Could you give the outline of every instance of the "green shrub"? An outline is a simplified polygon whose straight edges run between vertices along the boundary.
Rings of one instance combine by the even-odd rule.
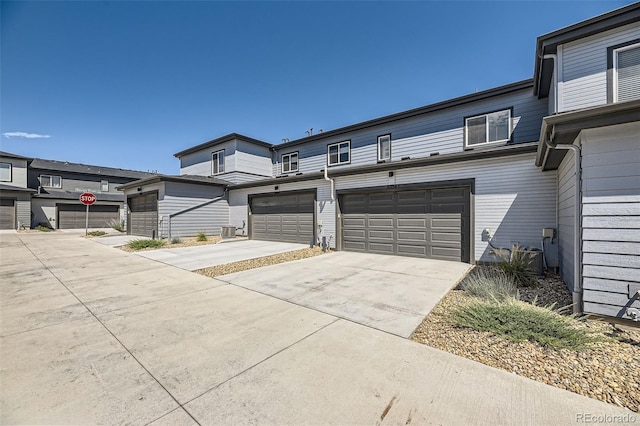
[[[585,349],[590,343],[600,340],[594,337],[589,331],[576,327],[576,318],[563,316],[554,309],[531,305],[511,298],[499,303],[476,299],[469,304],[458,308],[452,313],[451,320],[456,325],[482,331],[490,332],[516,342],[527,341],[536,342],[545,347],[574,349]]]
[[[125,223],[124,221],[116,220],[112,220],[108,222],[108,224],[111,228],[120,232],[124,232],[125,230]]]
[[[139,250],[147,248],[159,248],[165,245],[165,241],[161,240],[147,239],[138,239],[130,241],[127,246],[134,250]]]
[[[35,230],[43,232],[50,232],[54,231],[53,229],[47,226],[40,224],[35,228],[34,228]]]
[[[503,271],[496,268],[479,266],[469,273],[464,279],[461,284],[461,288],[473,296],[488,300],[492,300],[501,301],[510,298],[516,297],[518,292],[514,281],[507,276]]]
[[[87,233],[88,236],[101,236],[106,235],[106,232],[99,230],[95,230],[97,231],[92,231]]]
[[[173,237],[172,239],[171,237],[170,243],[173,244],[179,244],[183,241],[178,237]]]
[[[200,232],[197,234],[196,241],[201,242],[207,241],[207,237],[205,233],[204,232]]]
[[[533,259],[532,253],[528,251],[524,251],[521,247],[515,246],[511,252],[506,251],[496,251],[496,254],[500,260],[496,265],[498,269],[505,273],[505,275],[514,281],[516,285],[524,287],[532,287],[537,285],[537,279],[531,266]]]

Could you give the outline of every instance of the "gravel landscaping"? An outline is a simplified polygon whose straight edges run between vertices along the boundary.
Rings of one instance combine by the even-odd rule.
[[[466,306],[474,300],[463,290],[455,289],[448,293],[424,320],[411,337],[415,341],[541,382],[609,403],[624,407],[640,413],[640,329],[625,327],[614,327],[607,323],[597,320],[575,321],[577,327],[582,327],[592,332],[600,341],[590,344],[589,348],[581,350],[554,349],[529,341],[515,342],[489,332],[483,332],[451,325],[451,313],[458,308]],[[538,286],[519,289],[521,300],[530,303],[535,299],[538,306],[547,306],[553,304],[558,307],[571,305],[571,296],[560,278],[555,275],[538,280]]]
[[[134,252],[154,250],[161,248],[163,249],[174,248],[190,247],[195,246],[215,244],[219,243],[221,240],[221,236],[208,236],[206,241],[197,241],[195,237],[190,237],[180,238],[180,243],[171,243],[165,239],[165,244],[161,247],[154,247],[137,250],[131,248],[126,245],[118,246],[118,248],[124,251],[129,252]],[[144,237],[140,237],[140,239],[145,239]]]
[[[323,252],[321,248],[317,246],[316,247],[297,250],[278,254],[251,259],[197,270],[195,272],[210,277],[214,277],[252,269],[308,258],[324,254],[332,253],[330,252]]]

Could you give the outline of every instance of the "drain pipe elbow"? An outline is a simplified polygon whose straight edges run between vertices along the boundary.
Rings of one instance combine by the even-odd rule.
[[[334,179],[329,178],[328,175],[328,165],[325,165],[324,172],[324,179],[329,182],[330,182],[331,186],[331,201],[335,201],[335,184]]]

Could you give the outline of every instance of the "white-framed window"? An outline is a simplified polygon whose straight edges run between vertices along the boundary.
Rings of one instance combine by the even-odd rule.
[[[108,192],[109,190],[109,184],[108,180],[101,180],[101,192]]]
[[[298,155],[298,151],[293,153],[283,154],[282,157],[282,173],[287,173],[296,172],[299,170]]]
[[[0,181],[5,182],[11,182],[12,180],[12,164],[10,163],[0,162]]]
[[[337,143],[328,145],[328,150],[327,154],[328,164],[330,166],[350,163],[350,140]]]
[[[378,161],[391,160],[391,134],[383,135],[377,137],[378,155]]]
[[[621,102],[640,99],[640,42],[621,47],[613,50],[613,102]]]
[[[212,153],[212,175],[221,174],[225,172],[225,154],[224,150],[220,150]]]
[[[45,187],[56,188],[62,188],[62,179],[60,176],[46,175],[40,175],[40,182],[41,186]]]
[[[465,118],[465,146],[470,147],[486,144],[503,143],[509,141],[511,130],[511,109],[499,111],[471,117]]]

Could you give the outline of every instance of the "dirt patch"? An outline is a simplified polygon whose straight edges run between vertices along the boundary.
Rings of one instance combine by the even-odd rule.
[[[455,326],[450,323],[449,316],[454,309],[470,302],[472,298],[462,290],[451,290],[424,320],[412,335],[412,340],[547,384],[629,409],[640,413],[640,330],[627,327],[619,329],[599,320],[587,320],[581,326],[595,332],[595,336],[602,337],[604,341],[595,343],[588,349],[578,351],[574,350],[545,348],[534,342],[514,342],[488,332],[482,332]],[[521,289],[520,299],[529,302],[537,298],[537,305],[554,304],[558,307],[571,305],[571,296],[560,278],[554,276],[539,280],[537,288]]]
[[[132,249],[126,245],[118,246],[118,248],[124,251],[129,252],[134,252],[147,251],[161,249],[176,248],[198,246],[203,245],[218,244],[221,240],[221,236],[208,236],[206,241],[197,241],[195,237],[190,237],[180,238],[181,243],[177,243],[171,244],[168,239],[163,239],[165,242],[164,246],[155,248],[147,248],[139,250]],[[145,239],[144,237],[140,237],[140,239]]]
[[[217,266],[196,270],[195,272],[210,277],[214,277],[252,269],[308,258],[329,253],[331,252],[323,252],[320,247],[313,247],[267,256]]]

